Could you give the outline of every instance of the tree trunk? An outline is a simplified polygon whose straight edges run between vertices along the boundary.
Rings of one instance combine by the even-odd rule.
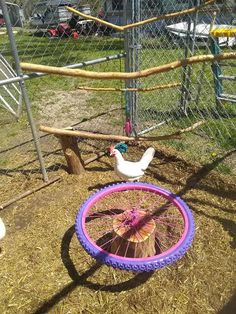
[[[77,138],[69,136],[58,136],[67,162],[68,168],[68,172],[71,174],[81,174],[84,170],[84,163],[82,159],[79,151],[77,142]]]
[[[147,216],[145,211],[134,210],[130,210],[123,213],[117,216],[116,217],[113,222],[113,238],[114,240],[111,246],[111,253],[124,257],[140,258],[144,258],[154,256],[156,252],[155,245],[155,232],[156,226],[154,220]]]

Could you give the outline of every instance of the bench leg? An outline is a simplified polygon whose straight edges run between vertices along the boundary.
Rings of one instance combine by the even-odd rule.
[[[71,174],[76,174],[78,175],[84,172],[84,163],[81,157],[78,146],[76,137],[66,136],[59,135],[58,137],[60,141],[67,163],[68,167],[68,172]]]

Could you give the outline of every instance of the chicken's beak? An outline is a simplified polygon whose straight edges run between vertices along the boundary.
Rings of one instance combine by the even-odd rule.
[[[109,148],[109,152],[110,156],[114,156],[114,146],[112,146]]]

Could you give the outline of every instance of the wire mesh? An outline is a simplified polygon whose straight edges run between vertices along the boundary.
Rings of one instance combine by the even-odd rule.
[[[202,131],[207,138],[214,138],[219,145],[230,147],[235,145],[233,138],[235,134],[235,104],[229,101],[230,97],[224,99],[216,96],[216,74],[212,69],[212,63],[204,63],[199,65],[188,66],[154,76],[147,79],[140,80],[140,87],[150,86],[154,82],[165,84],[172,82],[180,82],[182,87],[170,90],[158,91],[147,94],[140,94],[138,132],[158,128],[158,133],[165,133],[169,128],[176,127],[181,128],[199,120],[208,120]],[[139,29],[142,35],[141,40],[141,64],[142,69],[161,65],[192,56],[212,53],[212,43],[209,35],[211,24],[213,28],[235,28],[235,1],[216,1],[216,3],[196,13],[162,21],[157,24],[152,24]],[[230,62],[223,62],[220,66],[223,75],[232,79],[230,80],[220,80],[223,88],[222,93],[235,96],[235,61]],[[202,1],[162,1],[158,14],[164,14],[195,6],[201,5]],[[224,37],[219,40],[219,53],[235,51],[235,37],[228,38]],[[154,8],[156,1],[142,1],[143,19],[153,17],[153,12],[149,9],[150,3]],[[148,31],[149,36],[145,36]]]
[[[128,0],[123,1],[117,0],[75,1],[49,0],[51,1],[14,1],[18,8],[8,6],[14,31],[20,61],[53,66],[82,67],[86,70],[128,72],[137,71],[158,66],[191,56],[212,53],[209,32],[211,23],[216,27],[235,27],[235,1],[217,1],[199,12],[170,19],[164,19],[124,32],[118,32],[99,23],[71,15],[64,6],[74,6],[85,13],[118,25],[123,25],[200,5],[204,1],[194,0],[173,1],[161,0],[138,1]],[[189,150],[191,146],[191,154],[198,157],[202,152],[226,149],[230,149],[235,146],[235,103],[216,97],[216,78],[211,63],[200,63],[192,66],[181,67],[175,70],[133,81],[107,80],[90,80],[82,78],[63,77],[23,73],[31,102],[33,114],[37,125],[45,125],[62,128],[74,126],[76,129],[111,134],[124,134],[124,122],[131,118],[133,126],[133,133],[168,134],[177,129],[182,129],[200,120],[206,120],[206,125],[180,142],[168,141],[177,148]],[[0,165],[3,178],[1,182],[1,202],[12,196],[10,186],[14,181],[21,187],[19,191],[26,189],[30,181],[33,186],[40,180],[40,172],[25,109],[17,122],[7,111],[0,107],[1,138]],[[65,169],[65,160],[58,141],[54,136],[41,133],[40,140],[47,170],[51,176],[56,175]],[[14,69],[13,56],[6,31],[2,22],[0,40],[0,53]],[[111,143],[104,142],[90,142],[79,139],[80,150],[85,153],[85,157],[104,149]],[[179,87],[147,92],[131,92],[123,90],[128,87],[145,88],[179,82]],[[219,48],[221,52],[234,52],[236,38],[220,38]],[[221,75],[235,77],[235,61],[231,60],[221,65]],[[222,94],[235,95],[235,80],[223,79],[222,84],[224,89]],[[123,91],[106,91],[101,92],[83,89],[84,87],[122,89]],[[22,19],[22,9],[25,15]],[[198,150],[201,143],[202,149]]]

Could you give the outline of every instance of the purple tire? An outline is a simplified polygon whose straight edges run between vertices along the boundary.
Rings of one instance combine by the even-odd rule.
[[[194,235],[194,221],[192,213],[184,201],[174,194],[169,191],[154,185],[140,182],[134,183],[120,183],[106,187],[94,193],[83,203],[78,212],[76,219],[75,226],[76,234],[81,244],[87,253],[97,260],[107,265],[124,270],[133,271],[151,271],[162,268],[175,262],[183,256],[189,248],[192,242]],[[103,235],[107,236],[108,232],[99,231],[99,229],[112,227],[111,220],[119,214],[128,212],[127,209],[118,209],[118,205],[113,210],[96,211],[91,208],[96,208],[100,206],[98,202],[102,202],[101,207],[108,206],[104,200],[113,197],[112,200],[123,193],[125,199],[130,195],[124,193],[145,193],[142,199],[143,203],[149,198],[152,203],[153,200],[155,210],[149,215],[156,225],[155,244],[157,241],[158,249],[153,256],[143,257],[133,257],[112,253],[95,238]],[[98,224],[99,220],[105,221],[103,226]],[[147,212],[142,209],[142,212]],[[105,243],[107,244],[110,240]]]

